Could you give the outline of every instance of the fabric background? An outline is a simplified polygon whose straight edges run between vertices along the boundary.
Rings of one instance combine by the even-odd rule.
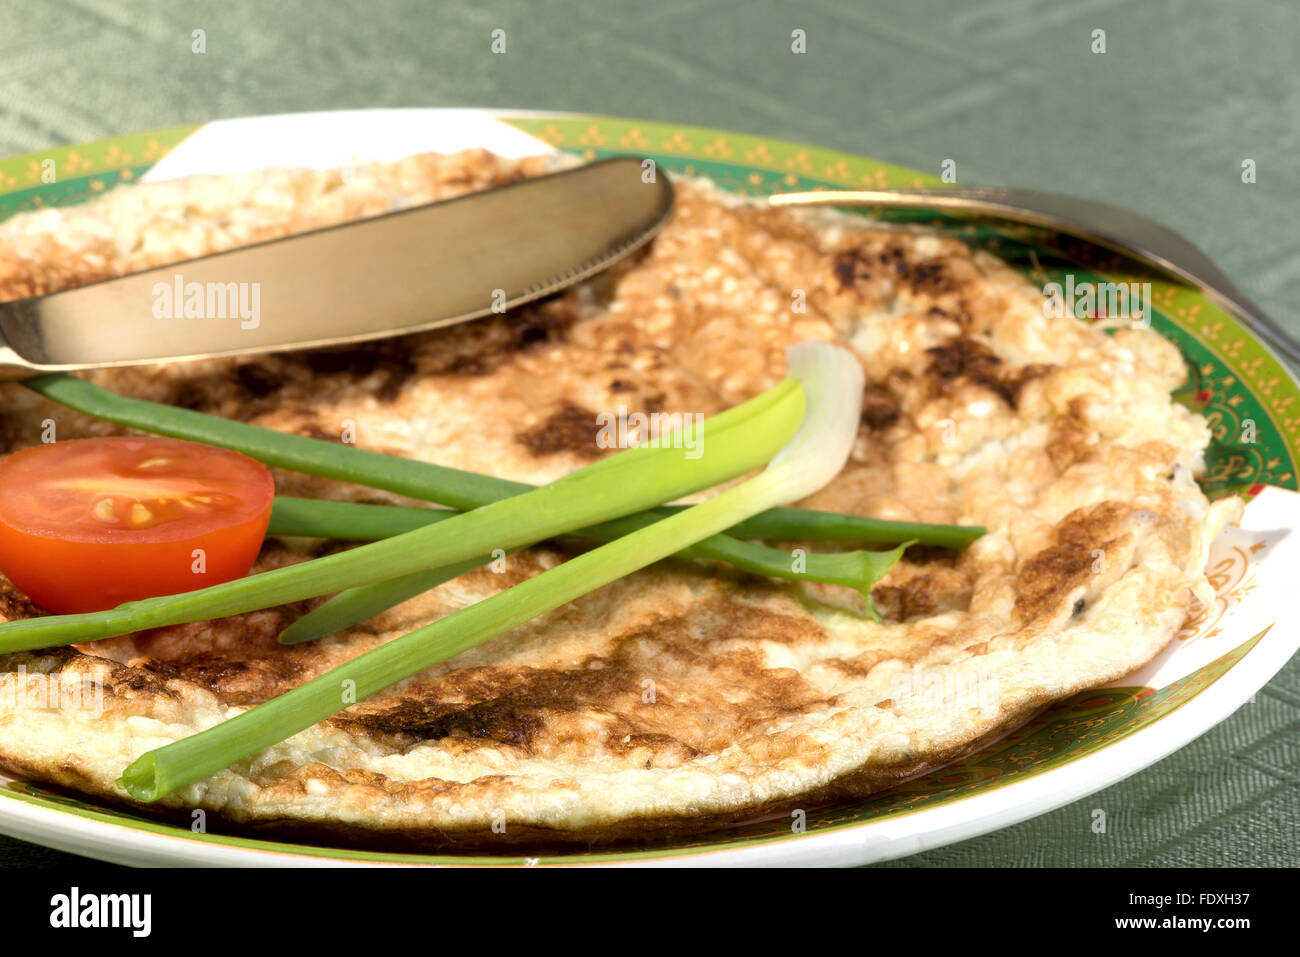
[[[1286,0],[1077,0],[996,0],[985,2],[806,0],[797,4],[772,2],[533,0],[529,2],[310,2],[70,0],[0,3],[0,156],[160,126],[251,114],[387,106],[480,106],[582,111],[720,127],[856,152],[937,174],[944,159],[954,159],[960,183],[1038,188],[1105,200],[1162,220],[1204,248],[1272,316],[1300,333],[1300,203],[1300,75],[1295,58],[1300,8]],[[1293,661],[1251,704],[1173,756],[1120,784],[1021,825],[887,865],[1295,865],[1300,855],[1300,661]],[[30,844],[0,837],[0,862],[9,867],[86,863]],[[507,55],[489,53],[491,30],[507,30]],[[806,30],[807,53],[789,52],[794,28]],[[206,30],[206,54],[191,53],[191,30]],[[1090,830],[1094,808],[1107,810],[1107,834]],[[1241,162],[1257,162],[1257,184],[1242,184]],[[1106,30],[1106,53],[1091,53],[1092,30]]]

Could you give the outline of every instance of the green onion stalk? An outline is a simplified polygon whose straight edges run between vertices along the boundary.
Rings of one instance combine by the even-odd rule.
[[[894,521],[812,509],[783,507],[770,509],[751,520],[740,522],[726,531],[728,536],[738,539],[760,539],[791,542],[838,542],[862,544],[894,544],[908,539],[922,545],[960,549],[985,533],[984,527]],[[276,536],[320,538],[369,542],[417,528],[451,515],[451,510],[276,496],[267,534]],[[646,522],[671,515],[690,506],[668,505],[645,511]],[[607,534],[601,526],[576,531],[578,537],[606,540]],[[631,516],[619,522],[632,522],[641,516]],[[520,492],[532,488],[519,482]]]

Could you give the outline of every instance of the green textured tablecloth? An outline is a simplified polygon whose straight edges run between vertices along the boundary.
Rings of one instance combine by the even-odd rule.
[[[862,2],[807,0],[798,4],[561,0],[522,2],[165,2],[5,0],[0,15],[0,156],[172,124],[251,114],[387,106],[495,106],[605,113],[726,128],[856,152],[937,174],[944,159],[954,159],[961,183],[1033,187],[1107,200],[1162,220],[1203,247],[1274,317],[1300,332],[1300,182],[1300,79],[1294,52],[1300,32],[1300,8],[1286,0],[1095,2]],[[1195,743],[1117,786],[1021,825],[898,862],[902,865],[1294,865],[1300,855],[1300,664],[1297,659],[1247,706]],[[0,863],[43,866],[75,859],[0,837]],[[491,30],[507,30],[507,55],[489,53]],[[1091,833],[1093,808],[1107,809],[1107,834]],[[791,30],[806,31],[807,53],[790,54]],[[206,55],[190,52],[194,29],[206,31]],[[1257,183],[1241,182],[1244,159],[1256,161]],[[1105,30],[1106,53],[1091,52],[1096,29]]]

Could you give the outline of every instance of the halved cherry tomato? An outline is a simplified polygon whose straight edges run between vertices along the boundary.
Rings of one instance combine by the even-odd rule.
[[[229,581],[247,574],[258,555],[268,524],[274,492],[273,478],[263,464],[236,452],[191,442],[151,437],[109,437],[60,441],[21,450],[0,461],[0,570],[33,601],[54,612],[65,613],[103,610],[131,600],[178,593]]]

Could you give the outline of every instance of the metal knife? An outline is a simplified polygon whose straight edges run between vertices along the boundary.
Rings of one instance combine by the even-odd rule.
[[[314,347],[385,337],[452,324],[503,311],[557,291],[598,272],[645,244],[665,223],[673,207],[673,188],[664,175],[644,177],[640,159],[617,158],[412,208],[180,262],[39,297],[0,303],[0,379],[39,373]]]

